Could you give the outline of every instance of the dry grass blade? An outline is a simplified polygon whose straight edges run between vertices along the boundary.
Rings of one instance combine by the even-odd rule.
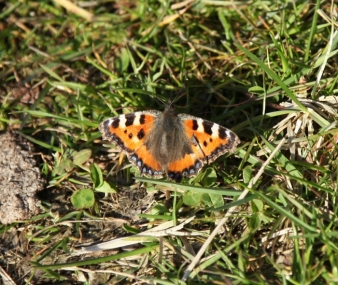
[[[202,234],[195,232],[180,232],[186,224],[190,223],[196,217],[191,217],[184,221],[179,225],[175,226],[173,221],[169,221],[151,229],[135,235],[127,237],[115,239],[107,242],[97,244],[90,246],[82,247],[82,249],[72,252],[75,254],[80,254],[87,253],[104,250],[109,250],[121,247],[129,246],[134,244],[141,243],[147,241],[153,241],[157,239],[155,238],[173,235],[182,236],[197,236]]]
[[[73,13],[87,20],[88,21],[93,21],[94,15],[91,13],[82,8],[79,7],[73,3],[67,0],[53,0],[57,3],[63,7],[68,11],[71,13]]]

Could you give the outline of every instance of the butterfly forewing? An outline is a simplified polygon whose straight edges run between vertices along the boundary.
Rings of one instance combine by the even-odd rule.
[[[233,152],[236,148],[236,146],[240,143],[239,139],[235,133],[230,130],[215,123],[185,114],[181,114],[182,116],[182,120],[185,126],[185,131],[187,135],[192,141],[192,147],[197,156],[206,163],[209,163],[213,161],[221,155],[227,152]]]
[[[149,112],[136,112],[133,113],[122,115],[112,118],[106,120],[100,124],[99,129],[103,135],[104,139],[106,139],[117,144],[117,145],[128,153],[133,152],[141,147],[144,143],[145,137],[149,134],[153,127],[156,120],[156,116]]]

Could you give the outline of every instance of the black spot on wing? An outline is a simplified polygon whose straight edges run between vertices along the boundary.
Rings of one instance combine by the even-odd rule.
[[[119,118],[115,118],[117,119],[114,119],[111,125],[113,128],[118,128],[120,123],[120,119]]]
[[[133,114],[129,114],[125,115],[126,121],[125,123],[126,127],[127,127],[134,124],[134,121],[136,116]]]
[[[143,137],[144,139],[145,134],[143,129],[142,129],[138,132],[137,137],[141,140]]]
[[[218,134],[221,139],[224,139],[228,137],[228,134],[226,132],[227,130],[225,128],[221,127],[219,127]],[[232,139],[235,139],[235,137],[232,137]]]
[[[140,123],[141,125],[145,124],[145,115],[143,114],[141,115],[140,116]]]
[[[204,132],[208,134],[208,135],[212,135],[212,126],[215,124],[207,121],[203,121],[202,123],[204,130]]]
[[[194,131],[198,129],[198,123],[196,119],[194,119],[193,122],[193,127],[192,128]]]

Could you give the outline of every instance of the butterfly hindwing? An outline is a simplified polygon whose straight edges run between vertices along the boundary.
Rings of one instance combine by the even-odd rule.
[[[199,158],[193,151],[192,153],[186,154],[185,155],[185,156],[178,160],[171,162],[168,166],[168,168],[167,173],[169,178],[178,181],[182,179],[182,177],[187,177],[196,176],[203,166],[203,163]]]
[[[136,152],[129,155],[128,154],[129,159],[134,165],[138,167],[141,173],[149,176],[156,177],[158,178],[163,177],[164,171],[163,173],[163,168],[156,157],[150,153],[146,146],[147,145],[142,145]]]

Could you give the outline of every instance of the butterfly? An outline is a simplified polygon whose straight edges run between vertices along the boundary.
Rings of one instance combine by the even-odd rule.
[[[186,114],[177,114],[176,110],[169,104],[163,112],[154,110],[142,111],[121,115],[107,119],[100,124],[99,129],[104,139],[114,143],[128,156],[129,161],[139,169],[140,173],[150,177],[161,178],[166,175],[168,178],[177,182],[181,181],[183,177],[189,177],[196,176],[205,164],[209,164],[222,155],[228,152],[234,152],[240,141],[237,135],[232,131],[215,123],[196,117]]]

